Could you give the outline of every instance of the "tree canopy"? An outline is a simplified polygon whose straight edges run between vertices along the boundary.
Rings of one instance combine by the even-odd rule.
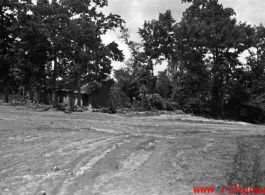
[[[192,3],[183,13],[181,20],[177,22],[172,16],[170,9],[164,13],[160,13],[157,20],[145,21],[142,28],[139,29],[139,33],[142,38],[142,52],[146,56],[146,60],[141,64],[141,68],[149,69],[153,70],[153,66],[161,64],[161,61],[167,61],[168,65],[166,70],[153,77],[145,78],[151,82],[155,80],[155,86],[151,89],[149,85],[144,85],[147,90],[147,97],[154,97],[147,101],[161,101],[162,109],[180,109],[186,112],[216,117],[230,118],[254,122],[265,121],[264,108],[265,99],[264,92],[264,29],[263,25],[257,26],[251,26],[246,23],[238,22],[235,18],[235,11],[231,8],[225,8],[216,0],[183,0],[182,3]],[[116,76],[118,84],[127,95],[129,87],[133,83],[139,83],[142,79],[132,76],[134,71],[138,72],[139,66],[131,66],[127,61],[127,67],[120,70]],[[240,59],[241,55],[248,52],[249,54],[244,64]],[[146,104],[146,99],[143,98],[139,100],[144,108]],[[143,85],[139,85],[134,91],[138,91],[138,96]],[[132,51],[132,56],[135,56],[134,51]],[[169,102],[173,105],[168,107]],[[128,68],[133,70],[128,72]]]
[[[253,26],[236,20],[233,8],[226,8],[216,0],[182,0],[182,3],[189,3],[189,7],[183,12],[182,18],[178,21],[174,19],[170,10],[158,14],[158,18],[144,22],[138,32],[141,38],[141,43],[130,40],[130,32],[125,26],[125,22],[119,15],[113,14],[105,15],[99,9],[108,5],[108,0],[38,0],[35,5],[29,0],[1,0],[0,8],[0,90],[5,93],[5,101],[8,101],[9,92],[17,93],[21,88],[29,92],[31,101],[33,101],[33,88],[38,94],[38,102],[45,102],[42,93],[48,92],[52,94],[52,102],[57,103],[56,93],[60,89],[65,89],[78,91],[78,104],[80,104],[82,86],[86,85],[93,89],[99,87],[104,80],[109,79],[112,69],[112,61],[124,61],[124,56],[117,43],[113,41],[108,44],[103,43],[102,36],[111,30],[119,29],[121,33],[120,40],[126,44],[131,54],[130,58],[126,60],[123,68],[114,71],[115,83],[114,89],[129,98],[132,106],[137,105],[140,110],[160,109],[173,110],[179,109],[186,112],[208,116],[234,119],[255,122],[265,121],[265,29],[263,25]],[[167,62],[167,69],[155,75],[154,68]],[[247,53],[245,62],[239,59]]]
[[[53,94],[52,101],[57,102],[56,91],[61,88],[66,88],[80,91],[82,85],[90,83],[99,83],[110,75],[112,67],[110,63],[114,60],[119,61],[123,61],[124,57],[122,51],[118,49],[118,43],[112,42],[107,45],[103,44],[101,37],[109,30],[113,30],[116,28],[122,28],[124,22],[119,15],[113,14],[105,15],[97,9],[108,5],[106,0],[70,0],[51,1],[45,0],[38,0],[36,4],[31,3],[31,1],[16,1],[6,0],[1,2],[1,51],[1,70],[0,81],[6,89],[6,101],[8,101],[8,92],[10,91],[9,82],[15,78],[20,81],[20,85],[30,91],[34,88],[46,90],[52,90]]]

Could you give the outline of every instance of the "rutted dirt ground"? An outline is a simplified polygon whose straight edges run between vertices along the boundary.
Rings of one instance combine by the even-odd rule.
[[[124,195],[128,194],[143,195],[178,195],[194,194],[193,186],[215,186],[215,194],[221,194],[221,187],[235,184],[256,186],[265,184],[264,174],[265,152],[264,148],[265,138],[265,127],[260,125],[210,120],[186,115],[141,117],[137,116],[113,115],[89,112],[68,114],[53,111],[39,112],[28,110],[24,107],[16,107],[0,106],[0,195],[34,195],[38,194],[55,195]],[[230,194],[226,190],[224,194]]]

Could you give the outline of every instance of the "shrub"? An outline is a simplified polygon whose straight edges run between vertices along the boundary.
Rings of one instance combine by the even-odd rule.
[[[258,123],[265,122],[265,105],[260,103],[252,102],[245,103],[240,101],[237,99],[230,99],[228,103],[226,104],[225,109],[225,116],[232,119],[237,120],[254,123]]]
[[[164,100],[163,109],[167,111],[174,111],[178,108],[178,104],[175,102],[173,102],[168,100]]]
[[[169,100],[164,99],[158,94],[149,94],[151,95],[146,95],[146,99],[145,97],[141,102],[142,107],[146,109],[147,110],[155,109],[156,110],[160,110],[173,111],[177,109],[178,108],[178,104]]]
[[[187,113],[200,114],[208,115],[210,112],[209,106],[208,102],[205,101],[198,98],[190,98],[183,106],[183,111]]]
[[[163,110],[164,99],[158,94],[150,94],[152,95],[147,95],[146,99],[143,102],[144,107],[149,108],[147,109],[152,109]]]

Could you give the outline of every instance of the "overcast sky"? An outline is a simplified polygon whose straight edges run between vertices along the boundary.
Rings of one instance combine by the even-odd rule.
[[[103,8],[103,13],[107,14],[111,13],[120,15],[125,21],[127,27],[131,33],[131,39],[140,43],[141,39],[137,32],[139,27],[140,29],[143,25],[145,20],[149,21],[153,19],[158,19],[159,13],[165,13],[169,9],[171,10],[173,17],[177,22],[181,20],[182,14],[185,10],[190,4],[186,3],[182,4],[180,0],[108,0],[109,5]],[[258,25],[262,23],[265,27],[265,0],[219,0],[219,3],[222,3],[224,7],[230,7],[235,10],[236,14],[237,21],[246,22],[252,25]],[[104,43],[115,41],[120,45],[120,47],[124,52],[126,58],[129,58],[130,54],[125,44],[119,42],[117,38],[119,31],[116,32],[112,31],[102,37]],[[117,62],[113,62],[114,69],[119,69],[124,63]],[[162,65],[155,66],[155,72],[165,69],[166,64]],[[32,1],[36,3],[36,0]]]
[[[191,4],[183,3],[182,5],[181,0],[109,0],[109,6],[104,8],[103,12],[106,14],[111,13],[120,15],[124,19],[126,23],[127,28],[131,31],[131,36],[132,40],[137,41],[141,40],[138,34],[138,28],[141,28],[145,20],[149,21],[153,19],[158,19],[159,13],[165,13],[166,10],[170,9],[172,13],[173,17],[176,21],[180,21],[182,16],[182,12]],[[219,2],[223,4],[224,7],[230,7],[234,9],[236,13],[236,17],[238,21],[246,22],[253,25],[258,25],[261,23],[265,26],[265,0],[219,0]],[[106,43],[113,41],[118,41],[117,36],[118,32],[112,32],[103,37],[103,41]],[[121,50],[122,48],[127,59],[129,56],[129,52],[125,45],[121,43],[119,43]],[[114,69],[117,69],[121,67],[123,63],[114,62],[113,65]],[[166,65],[162,66],[157,66],[156,71],[164,69]]]

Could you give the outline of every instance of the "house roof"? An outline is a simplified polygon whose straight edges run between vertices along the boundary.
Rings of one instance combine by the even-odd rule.
[[[82,86],[81,89],[81,94],[91,94],[95,89],[92,84],[92,88],[90,84],[86,84]],[[65,84],[65,88],[60,89],[57,91],[63,91],[67,92],[78,93],[78,91],[76,90],[72,90],[68,88],[67,89]],[[102,82],[101,84],[104,85],[111,85],[115,82],[111,79],[103,81]]]
[[[86,91],[86,87],[88,86],[85,86],[81,87],[81,94],[90,94],[91,92]],[[63,91],[67,92],[78,93],[78,91],[76,90],[64,89],[60,89],[56,91]]]

